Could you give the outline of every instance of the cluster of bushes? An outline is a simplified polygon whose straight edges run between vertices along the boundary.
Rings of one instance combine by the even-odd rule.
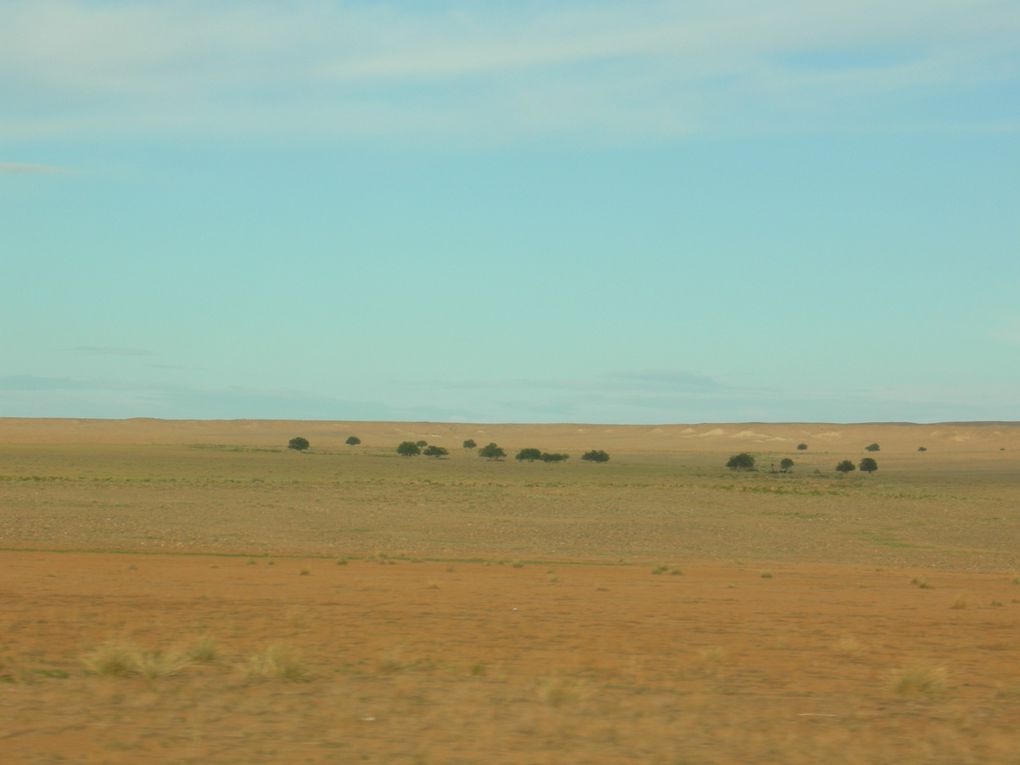
[[[533,462],[537,460],[548,462],[559,462],[569,459],[569,455],[560,453],[548,453],[536,448],[526,448],[519,451],[515,458],[518,461],[526,461]]]
[[[836,465],[836,470],[844,474],[852,472],[856,469],[869,474],[878,470],[878,465],[875,459],[869,457],[861,458],[859,465],[855,465],[850,459],[843,460]]]
[[[298,451],[305,451],[310,447],[310,443],[306,438],[298,436],[300,437],[291,438],[288,444],[288,448]],[[358,436],[351,435],[346,439],[345,443],[350,446],[356,446],[361,444],[361,440]]]
[[[857,466],[850,460],[843,460],[836,465],[836,471],[846,474],[858,469],[869,474],[876,471],[878,467],[876,460],[871,457],[864,457]],[[726,464],[728,469],[750,471],[755,470],[755,457],[749,453],[743,452],[730,457]],[[783,458],[780,463],[780,470],[785,473],[790,471],[795,464],[791,458]]]
[[[402,442],[397,446],[396,450],[401,456],[410,457],[421,455],[438,458],[446,456],[450,453],[443,447],[435,445],[429,445],[426,441],[420,440],[418,441],[406,441]]]

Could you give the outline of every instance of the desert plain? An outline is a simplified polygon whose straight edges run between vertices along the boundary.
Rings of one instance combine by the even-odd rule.
[[[489,425],[420,423],[0,419],[0,762],[21,763],[792,763],[1020,763],[1020,425],[1014,423],[900,424]],[[448,458],[400,457],[394,447],[406,439],[446,446]],[[512,455],[525,446],[571,454],[564,463],[516,462]],[[837,461],[875,457],[877,473],[838,475]],[[489,462],[461,444],[497,442],[510,458]],[[726,470],[727,457],[746,450],[758,460],[754,472]],[[605,449],[611,461],[599,465],[579,459],[587,449]],[[286,448],[294,435],[311,441],[306,453]]]

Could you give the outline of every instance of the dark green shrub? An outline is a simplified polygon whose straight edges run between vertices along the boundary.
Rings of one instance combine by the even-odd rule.
[[[782,472],[789,472],[793,468],[795,463],[792,459],[787,457],[782,459],[780,463],[780,468]]]
[[[426,456],[435,457],[442,457],[448,455],[448,450],[442,446],[430,445],[426,447],[422,453]]]
[[[542,458],[542,451],[536,448],[526,448],[520,450],[515,457],[516,460],[521,461],[534,461]]]
[[[859,468],[862,472],[871,473],[877,470],[878,466],[876,460],[870,457],[864,457],[859,464]]]
[[[490,443],[483,447],[478,452],[479,456],[491,460],[498,460],[506,457],[506,452],[495,443]]]
[[[727,468],[737,470],[754,470],[755,466],[755,458],[750,454],[745,452],[731,456],[726,465]]]
[[[361,439],[356,436],[352,435],[346,439],[346,444],[350,446],[355,446],[361,444]]]
[[[840,472],[846,474],[855,470],[857,468],[851,460],[843,460],[837,464],[835,469]]]
[[[865,447],[865,450],[871,452],[876,452],[880,451],[880,447],[878,443],[872,443]]]
[[[477,443],[472,439],[464,440],[462,445],[464,449],[474,449],[477,447]]]
[[[400,443],[396,449],[397,453],[402,456],[409,457],[418,456],[421,452],[421,448],[417,443],[410,441],[405,441]]]
[[[600,463],[608,462],[610,458],[609,454],[602,450],[592,450],[582,454],[582,460]]]
[[[796,448],[800,451],[803,451],[808,449],[808,445],[805,443],[799,443]]]
[[[310,445],[309,441],[303,437],[296,437],[291,439],[288,444],[288,448],[299,451],[303,451],[308,449]]]
[[[542,452],[540,459],[545,462],[559,462],[569,459],[569,455],[561,453],[548,453]]]

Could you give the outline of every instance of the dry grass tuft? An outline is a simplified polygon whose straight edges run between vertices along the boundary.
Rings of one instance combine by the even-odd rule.
[[[115,677],[141,676],[150,679],[177,675],[192,662],[187,655],[175,651],[165,653],[160,651],[150,652],[143,651],[130,643],[118,641],[108,641],[82,657],[81,661],[88,672],[102,676]]]
[[[958,594],[951,604],[950,608],[956,610],[961,610],[967,608],[968,602],[966,596],[962,594]]]
[[[303,682],[311,679],[311,672],[298,651],[292,647],[281,643],[274,643],[250,657],[245,668],[246,673],[249,678],[256,679],[285,680],[293,682]]]
[[[892,679],[892,688],[898,694],[904,696],[924,696],[931,697],[939,695],[945,692],[948,686],[948,674],[945,668],[922,662],[916,662],[894,671]]]
[[[584,682],[570,678],[548,678],[539,683],[537,689],[537,696],[542,703],[555,708],[578,703],[587,699],[592,695],[592,688]]]
[[[853,636],[845,636],[837,641],[835,645],[835,650],[840,654],[852,658],[858,658],[864,653],[864,645]]]
[[[772,579],[774,575],[771,571],[764,571],[760,573],[760,577],[763,579]]]
[[[922,577],[915,577],[911,579],[911,583],[919,588],[924,589],[931,589],[931,586],[928,582],[926,578]]]
[[[196,663],[207,664],[215,663],[220,657],[220,653],[218,645],[215,639],[208,635],[203,635],[196,640],[187,648],[186,653],[187,658]]]

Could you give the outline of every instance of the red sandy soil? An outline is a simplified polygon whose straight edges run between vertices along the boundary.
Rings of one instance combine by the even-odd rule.
[[[0,552],[0,759],[7,765],[34,763],[754,763],[1017,763],[1020,756],[1020,585],[1006,575],[930,572],[913,583],[917,571],[787,563],[764,572],[756,563],[687,563],[682,572],[653,574],[647,567],[498,565],[266,558],[27,552]],[[143,651],[182,652],[205,634],[219,647],[215,661],[191,663],[164,677],[106,676],[87,671],[83,659],[113,640]],[[301,653],[309,677],[300,681],[250,676],[250,656],[275,642]],[[917,683],[901,682],[903,671],[915,671]]]

